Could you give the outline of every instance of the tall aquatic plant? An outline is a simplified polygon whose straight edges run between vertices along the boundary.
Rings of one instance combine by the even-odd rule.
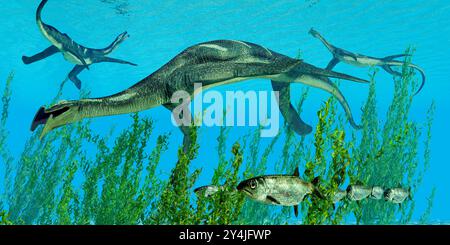
[[[11,72],[6,80],[5,85],[4,91],[2,95],[2,109],[0,121],[0,156],[2,160],[4,165],[4,170],[7,174],[12,168],[11,164],[13,160],[12,156],[7,147],[7,141],[9,134],[6,126],[8,115],[8,111],[11,97],[12,93],[11,88],[11,83],[14,77],[14,72]],[[4,209],[4,200],[5,196],[0,192],[0,211]],[[6,223],[6,216],[8,216],[4,210],[1,214],[2,219],[2,223]],[[9,175],[5,174],[5,179],[9,177]]]
[[[317,114],[318,120],[314,133],[305,137],[299,137],[287,127],[276,137],[264,142],[260,138],[260,129],[253,130],[230,146],[226,144],[230,128],[222,127],[217,141],[218,165],[211,177],[211,184],[224,187],[217,194],[210,197],[195,196],[192,191],[202,170],[191,168],[200,148],[196,140],[199,130],[194,128],[190,137],[193,144],[185,151],[180,147],[177,154],[178,159],[167,180],[162,178],[157,170],[160,164],[167,164],[165,153],[169,147],[179,147],[170,144],[170,134],[154,135],[152,121],[133,113],[131,125],[119,132],[112,132],[106,135],[99,135],[90,130],[89,120],[54,130],[42,140],[38,139],[39,129],[28,139],[20,156],[13,158],[7,149],[8,131],[6,127],[11,90],[12,74],[7,81],[2,99],[2,115],[0,127],[1,156],[3,161],[5,189],[1,194],[0,205],[0,224],[270,224],[302,223],[307,224],[338,224],[352,222],[368,224],[409,223],[414,209],[414,201],[404,203],[401,207],[378,200],[365,200],[359,204],[345,200],[333,205],[331,198],[337,190],[345,188],[347,184],[359,182],[369,185],[413,187],[413,192],[419,187],[430,164],[430,150],[432,122],[435,105],[431,105],[424,125],[411,121],[407,116],[412,103],[414,89],[412,71],[404,65],[402,72],[403,76],[394,80],[395,94],[385,117],[381,120],[377,109],[376,84],[376,70],[371,72],[371,82],[367,99],[362,109],[362,131],[350,133],[334,99],[330,98],[323,104]],[[292,208],[261,204],[248,199],[234,189],[241,180],[268,173],[291,174],[296,166],[300,166],[301,177],[308,181],[317,176],[321,177],[319,188],[322,198],[312,194],[301,205],[301,213],[299,219],[293,216]],[[428,199],[428,207],[418,222],[427,222],[431,211],[435,188]],[[305,88],[298,105],[299,112],[309,91]]]

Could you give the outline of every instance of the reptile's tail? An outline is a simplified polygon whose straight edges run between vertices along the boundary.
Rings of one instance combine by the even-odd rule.
[[[338,78],[342,79],[349,80],[361,83],[368,83],[368,81],[363,79],[358,78],[348,75],[328,70],[322,69],[306,63],[302,62],[296,66],[286,73],[287,77],[304,84],[315,87],[319,88],[333,95],[339,102],[343,108],[352,127],[356,129],[361,129],[362,127],[355,122],[349,106],[345,98],[337,86],[330,81],[329,77]]]
[[[399,72],[395,71],[391,69],[391,66],[402,66],[406,63],[402,61],[400,61],[391,60],[386,62],[386,65],[383,66],[384,69],[391,74],[397,76],[401,76],[403,75]],[[416,95],[421,91],[424,86],[426,79],[425,73],[423,69],[420,67],[414,64],[409,63],[408,66],[420,72],[422,79],[421,85],[415,93],[414,95]],[[401,56],[407,56],[405,55],[399,55],[396,57]],[[394,57],[396,56],[391,56]]]

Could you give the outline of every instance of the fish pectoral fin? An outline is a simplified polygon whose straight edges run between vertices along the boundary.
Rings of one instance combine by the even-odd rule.
[[[294,205],[294,213],[295,217],[298,217],[298,205]]]
[[[269,195],[265,197],[267,198],[266,199],[275,204],[281,205],[281,204],[278,200],[273,197]]]
[[[332,70],[339,62],[339,59],[337,58],[333,58],[328,64],[326,68],[324,69],[328,70]]]

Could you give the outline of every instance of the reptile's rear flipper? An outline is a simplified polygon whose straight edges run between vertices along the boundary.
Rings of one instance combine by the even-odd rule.
[[[138,65],[124,60],[114,58],[106,57],[101,57],[103,58],[99,61],[102,62],[110,62],[115,63],[126,64],[134,66],[136,66]]]
[[[339,59],[335,58],[333,58],[329,63],[325,69],[327,70],[331,70],[339,63]]]
[[[56,47],[52,45],[41,52],[30,57],[26,56],[22,56],[22,60],[24,64],[30,64],[46,58],[54,54],[59,52],[59,51]]]
[[[293,131],[302,136],[311,133],[312,127],[304,122],[300,117],[298,113],[293,106],[290,101],[290,84],[286,82],[280,82],[272,80],[272,87],[274,91],[279,91],[279,96],[278,101],[280,111],[288,125]]]
[[[81,65],[76,65],[69,74],[68,76],[69,78],[75,85],[78,89],[81,89],[81,80],[79,80],[77,76],[77,75],[86,67]]]

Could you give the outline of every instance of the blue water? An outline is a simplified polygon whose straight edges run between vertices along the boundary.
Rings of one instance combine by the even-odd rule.
[[[449,97],[450,54],[448,48],[450,37],[450,2],[441,0],[367,1],[323,1],[188,1],[153,1],[141,0],[119,1],[128,3],[128,13],[119,15],[112,4],[96,0],[82,1],[72,0],[58,1],[50,0],[43,12],[44,21],[67,33],[76,41],[86,46],[104,48],[120,33],[126,30],[131,36],[111,56],[128,60],[140,65],[136,67],[109,63],[96,64],[79,76],[92,97],[109,95],[126,89],[157,69],[188,46],[209,40],[224,39],[243,40],[259,44],[283,54],[295,57],[300,49],[306,62],[322,67],[326,66],[331,57],[329,53],[320,42],[309,35],[308,30],[312,27],[318,30],[330,41],[337,46],[360,53],[378,57],[401,53],[411,45],[415,47],[414,63],[418,64],[427,72],[427,82],[423,90],[414,100],[410,118],[424,123],[429,105],[434,100],[437,105],[433,130],[431,166],[415,196],[417,216],[424,212],[426,205],[426,198],[433,186],[438,187],[431,217],[431,222],[450,221],[450,195],[446,192],[450,186],[448,153],[448,116],[450,112]],[[49,46],[35,24],[35,11],[39,1],[17,0],[3,3],[0,7],[0,79],[4,80],[11,70],[15,71],[10,117],[7,126],[11,133],[9,144],[17,156],[30,134],[29,127],[36,110],[42,105],[47,105],[58,91],[59,86],[73,66],[57,55],[27,66],[23,64],[20,58],[23,54],[31,55]],[[200,153],[193,166],[203,166],[203,171],[199,184],[207,184],[217,161],[215,141],[219,132],[218,128],[202,128]],[[357,121],[360,121],[360,108],[368,93],[368,86],[343,81],[340,86],[350,105]],[[171,142],[181,142],[181,134],[170,122],[170,113],[161,106],[141,113],[154,119],[157,133],[172,132]],[[383,116],[391,100],[393,91],[392,76],[380,71],[377,80],[389,82],[377,84],[378,108]],[[313,125],[317,122],[316,112],[328,94],[312,88],[311,93],[304,105],[302,118]],[[100,118],[92,120],[92,127],[102,134],[113,125],[119,130],[130,125],[131,120],[128,115]],[[266,80],[255,80],[226,86],[224,90],[270,90],[270,83]],[[368,69],[339,64],[335,70],[361,77],[367,77]],[[63,99],[77,99],[80,93],[70,82],[63,89]],[[173,166],[176,147],[171,147],[163,157],[167,172]],[[233,142],[246,133],[248,128],[231,128],[229,143]],[[292,85],[294,101],[298,101],[303,85]],[[163,168],[161,175],[168,174]]]

